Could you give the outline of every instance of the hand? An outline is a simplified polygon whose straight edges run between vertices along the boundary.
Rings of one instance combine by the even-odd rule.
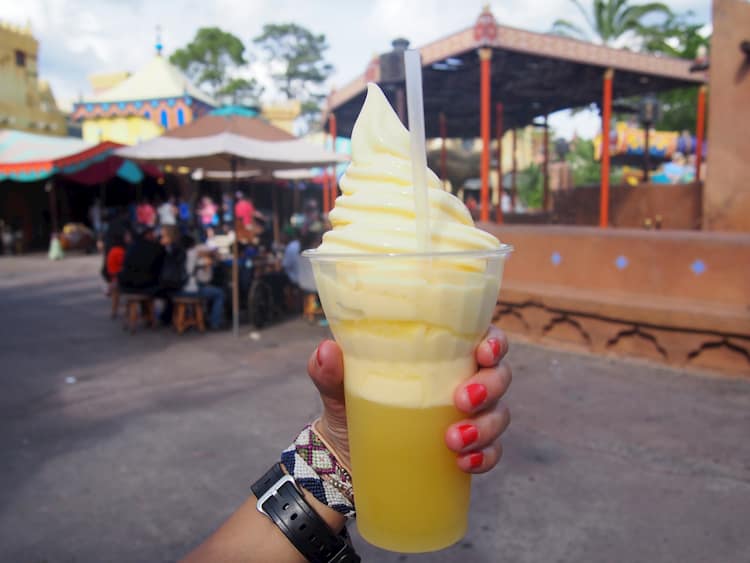
[[[490,327],[483,341],[477,347],[475,353],[479,371],[458,386],[454,394],[454,403],[457,409],[467,414],[466,419],[450,426],[445,432],[445,441],[448,448],[457,453],[457,464],[464,471],[471,473],[483,473],[493,468],[501,458],[502,450],[499,438],[510,422],[510,411],[500,401],[511,383],[511,371],[509,366],[500,360],[507,354],[508,343],[504,334],[498,328]],[[317,430],[335,450],[335,454],[341,462],[350,468],[349,449],[343,385],[344,376],[343,357],[340,349],[334,341],[326,340],[319,345],[308,361],[308,373],[320,392],[324,409]]]

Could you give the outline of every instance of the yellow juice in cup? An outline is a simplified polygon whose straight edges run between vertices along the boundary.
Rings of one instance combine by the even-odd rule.
[[[348,392],[346,396],[352,466],[358,516],[357,526],[360,533],[368,542],[393,551],[404,552],[427,552],[449,546],[459,540],[466,533],[471,476],[461,471],[456,464],[456,455],[445,446],[444,432],[449,425],[461,419],[462,415],[452,405],[421,408],[408,408],[373,402]]]

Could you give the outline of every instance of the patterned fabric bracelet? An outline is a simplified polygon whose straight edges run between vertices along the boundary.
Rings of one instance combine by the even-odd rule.
[[[355,517],[355,511],[351,476],[314,430],[313,423],[305,426],[291,445],[282,452],[281,461],[298,484],[312,493],[317,500],[349,518]]]

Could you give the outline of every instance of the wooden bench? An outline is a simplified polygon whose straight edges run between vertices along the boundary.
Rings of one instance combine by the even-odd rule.
[[[124,328],[128,329],[132,335],[135,331],[139,321],[143,321],[149,327],[156,327],[154,298],[148,294],[127,293],[123,293],[122,297],[125,301],[126,314]]]
[[[205,323],[202,298],[198,297],[181,296],[173,298],[173,303],[174,307],[173,314],[173,325],[177,332],[181,334],[190,327],[197,327],[200,332],[205,332]]]

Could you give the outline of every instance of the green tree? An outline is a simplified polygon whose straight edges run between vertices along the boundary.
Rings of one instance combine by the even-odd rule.
[[[601,166],[599,162],[595,160],[594,144],[593,140],[578,139],[570,144],[570,149],[565,158],[572,170],[573,180],[574,186],[589,185],[600,184]]]
[[[580,0],[570,0],[583,16],[588,30],[568,20],[558,19],[553,23],[552,32],[557,34],[592,41],[597,41],[605,45],[610,45],[627,34],[631,33],[639,37],[649,34],[649,30],[657,26],[645,23],[645,21],[656,16],[662,16],[667,19],[671,17],[672,13],[668,6],[660,2],[652,2],[638,5],[632,4],[627,0],[593,0],[590,12],[586,9]]]
[[[255,102],[263,90],[254,78],[239,78],[233,75],[248,63],[245,54],[245,47],[240,39],[230,33],[215,27],[206,27],[198,30],[193,40],[184,47],[177,50],[170,56],[170,61],[181,69],[200,87],[206,88],[214,97],[231,96],[235,104],[241,100]]]
[[[538,209],[542,208],[543,198],[543,177],[542,168],[536,164],[531,164],[529,167],[518,172],[517,179],[517,183],[518,197],[527,209]]]
[[[263,52],[272,71],[272,77],[279,92],[289,99],[300,100],[302,107],[302,115],[310,121],[320,113],[320,105],[326,94],[324,84],[335,68],[324,59],[325,52],[329,47],[324,34],[317,34],[295,23],[265,24],[262,33],[253,40],[254,44]]]
[[[663,26],[652,29],[645,35],[644,50],[653,53],[660,53],[669,56],[693,60],[697,58],[700,52],[708,49],[710,42],[710,35],[700,33],[705,25],[690,21],[692,13],[682,15],[674,15],[667,20]],[[696,120],[698,87],[686,87],[662,93],[657,96],[662,106],[661,118],[655,125],[657,129],[679,131],[686,130],[695,132]]]

